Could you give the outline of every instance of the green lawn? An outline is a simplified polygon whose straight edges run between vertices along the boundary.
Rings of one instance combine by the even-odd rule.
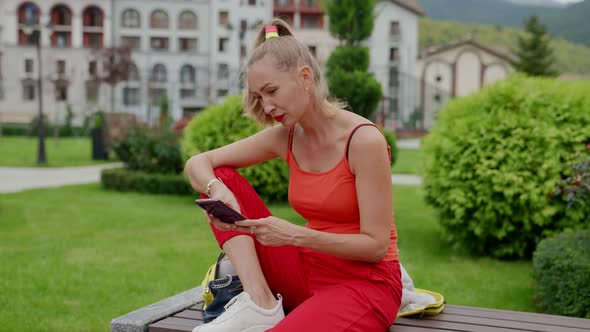
[[[399,156],[396,162],[392,167],[392,172],[395,174],[411,174],[420,175],[422,171],[421,168],[421,150],[415,149],[399,149]]]
[[[151,195],[102,191],[97,183],[0,195],[0,313],[1,329],[8,331],[106,331],[111,319],[198,285],[204,273],[219,252],[199,209],[193,203],[191,197]],[[396,186],[394,190],[396,223],[399,231],[399,243],[402,261],[413,278],[416,286],[441,292],[449,303],[529,311],[535,310],[531,302],[532,293],[531,262],[502,262],[489,259],[474,259],[455,252],[440,240],[438,225],[431,210],[422,203],[421,188]],[[286,204],[270,206],[277,216],[303,222]]]
[[[87,137],[66,137],[57,139],[50,136],[45,139],[47,166],[52,167],[79,166],[104,163],[104,161],[98,161],[92,160],[91,139]],[[5,136],[0,138],[0,166],[31,167],[37,166],[38,139],[35,137],[19,137]]]

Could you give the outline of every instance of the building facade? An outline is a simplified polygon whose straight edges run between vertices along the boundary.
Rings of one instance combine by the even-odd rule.
[[[323,65],[338,42],[328,31],[328,19],[318,0],[144,0],[140,2],[132,0],[1,0],[0,8],[0,122],[29,122],[37,114],[39,93],[36,87],[39,69],[34,36],[30,31],[41,31],[42,101],[44,112],[52,122],[62,123],[68,108],[75,113],[75,123],[81,123],[85,117],[99,110],[133,113],[139,120],[153,123],[159,118],[161,101],[166,95],[170,114],[174,118],[190,116],[208,105],[221,101],[225,95],[241,93],[241,76],[247,51],[252,47],[255,27],[274,16],[284,17],[292,23],[297,33]],[[399,79],[406,73],[413,73],[418,47],[418,18],[423,12],[416,0],[378,0],[373,34],[366,44],[370,50],[371,70],[381,83],[385,97],[380,107],[386,126],[393,128],[398,121],[402,121],[416,108],[416,85]],[[131,47],[132,64],[128,79],[112,88],[95,80],[104,71],[97,49],[120,46]]]
[[[450,98],[461,97],[480,91],[485,86],[504,79],[513,71],[513,60],[510,55],[481,44],[472,39],[472,37],[462,41],[441,47],[432,48],[423,53],[418,61],[417,70],[420,80],[419,106],[423,111],[423,125],[425,129],[431,128],[434,124],[436,113],[447,103]]]
[[[382,122],[385,127],[395,129],[400,124],[406,121],[417,108],[417,81],[414,77],[418,52],[418,18],[424,15],[424,11],[416,0],[382,0],[377,2],[375,9],[375,17],[373,33],[364,45],[370,49],[370,70],[381,84],[384,97],[380,105],[377,120]],[[274,15],[283,18],[292,23],[298,37],[305,42],[323,65],[335,47],[339,46],[339,41],[329,34],[328,19],[321,7],[321,0],[274,0]]]

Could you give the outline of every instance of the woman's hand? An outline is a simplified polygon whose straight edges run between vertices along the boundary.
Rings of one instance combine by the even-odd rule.
[[[222,182],[214,182],[215,186],[212,187],[211,194],[211,198],[219,200],[225,203],[238,212],[241,212],[241,209],[234,194]],[[237,228],[233,224],[225,223],[221,221],[217,218],[211,215],[204,211],[205,217],[209,224],[213,224],[218,230],[225,231]]]
[[[237,226],[236,230],[255,235],[257,240],[262,244],[266,246],[272,246],[293,245],[294,243],[295,235],[300,227],[301,226],[294,225],[287,221],[273,216],[259,219],[249,219],[235,222]]]

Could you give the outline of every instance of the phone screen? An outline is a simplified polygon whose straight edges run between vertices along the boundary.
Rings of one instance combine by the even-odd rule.
[[[234,223],[237,221],[247,219],[242,215],[233,209],[220,200],[212,199],[198,199],[194,202],[210,214],[214,216],[223,222],[228,223]]]

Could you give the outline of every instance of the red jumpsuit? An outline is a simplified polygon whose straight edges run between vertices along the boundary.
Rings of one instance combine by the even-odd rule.
[[[283,295],[283,304],[287,317],[269,331],[291,331],[296,332],[319,331],[326,332],[335,331],[384,332],[392,325],[399,309],[402,292],[401,276],[397,250],[397,237],[395,227],[392,221],[390,241],[386,257],[380,263],[373,263],[339,258],[312,250],[293,246],[265,247],[255,240],[256,251],[265,277],[272,291]],[[289,138],[289,149],[287,161],[290,167],[289,200],[293,208],[307,220],[306,227],[326,232],[351,234],[360,232],[360,220],[354,176],[350,171],[347,159],[348,143],[357,127],[350,132],[343,158],[336,166],[327,172],[317,173],[304,171],[299,168],[291,151],[292,133]],[[244,215],[252,220],[272,215],[247,181],[233,169],[225,167],[215,168],[215,173],[235,195]],[[212,227],[215,236],[221,247],[229,239],[237,235],[252,235],[234,231],[220,231]]]

